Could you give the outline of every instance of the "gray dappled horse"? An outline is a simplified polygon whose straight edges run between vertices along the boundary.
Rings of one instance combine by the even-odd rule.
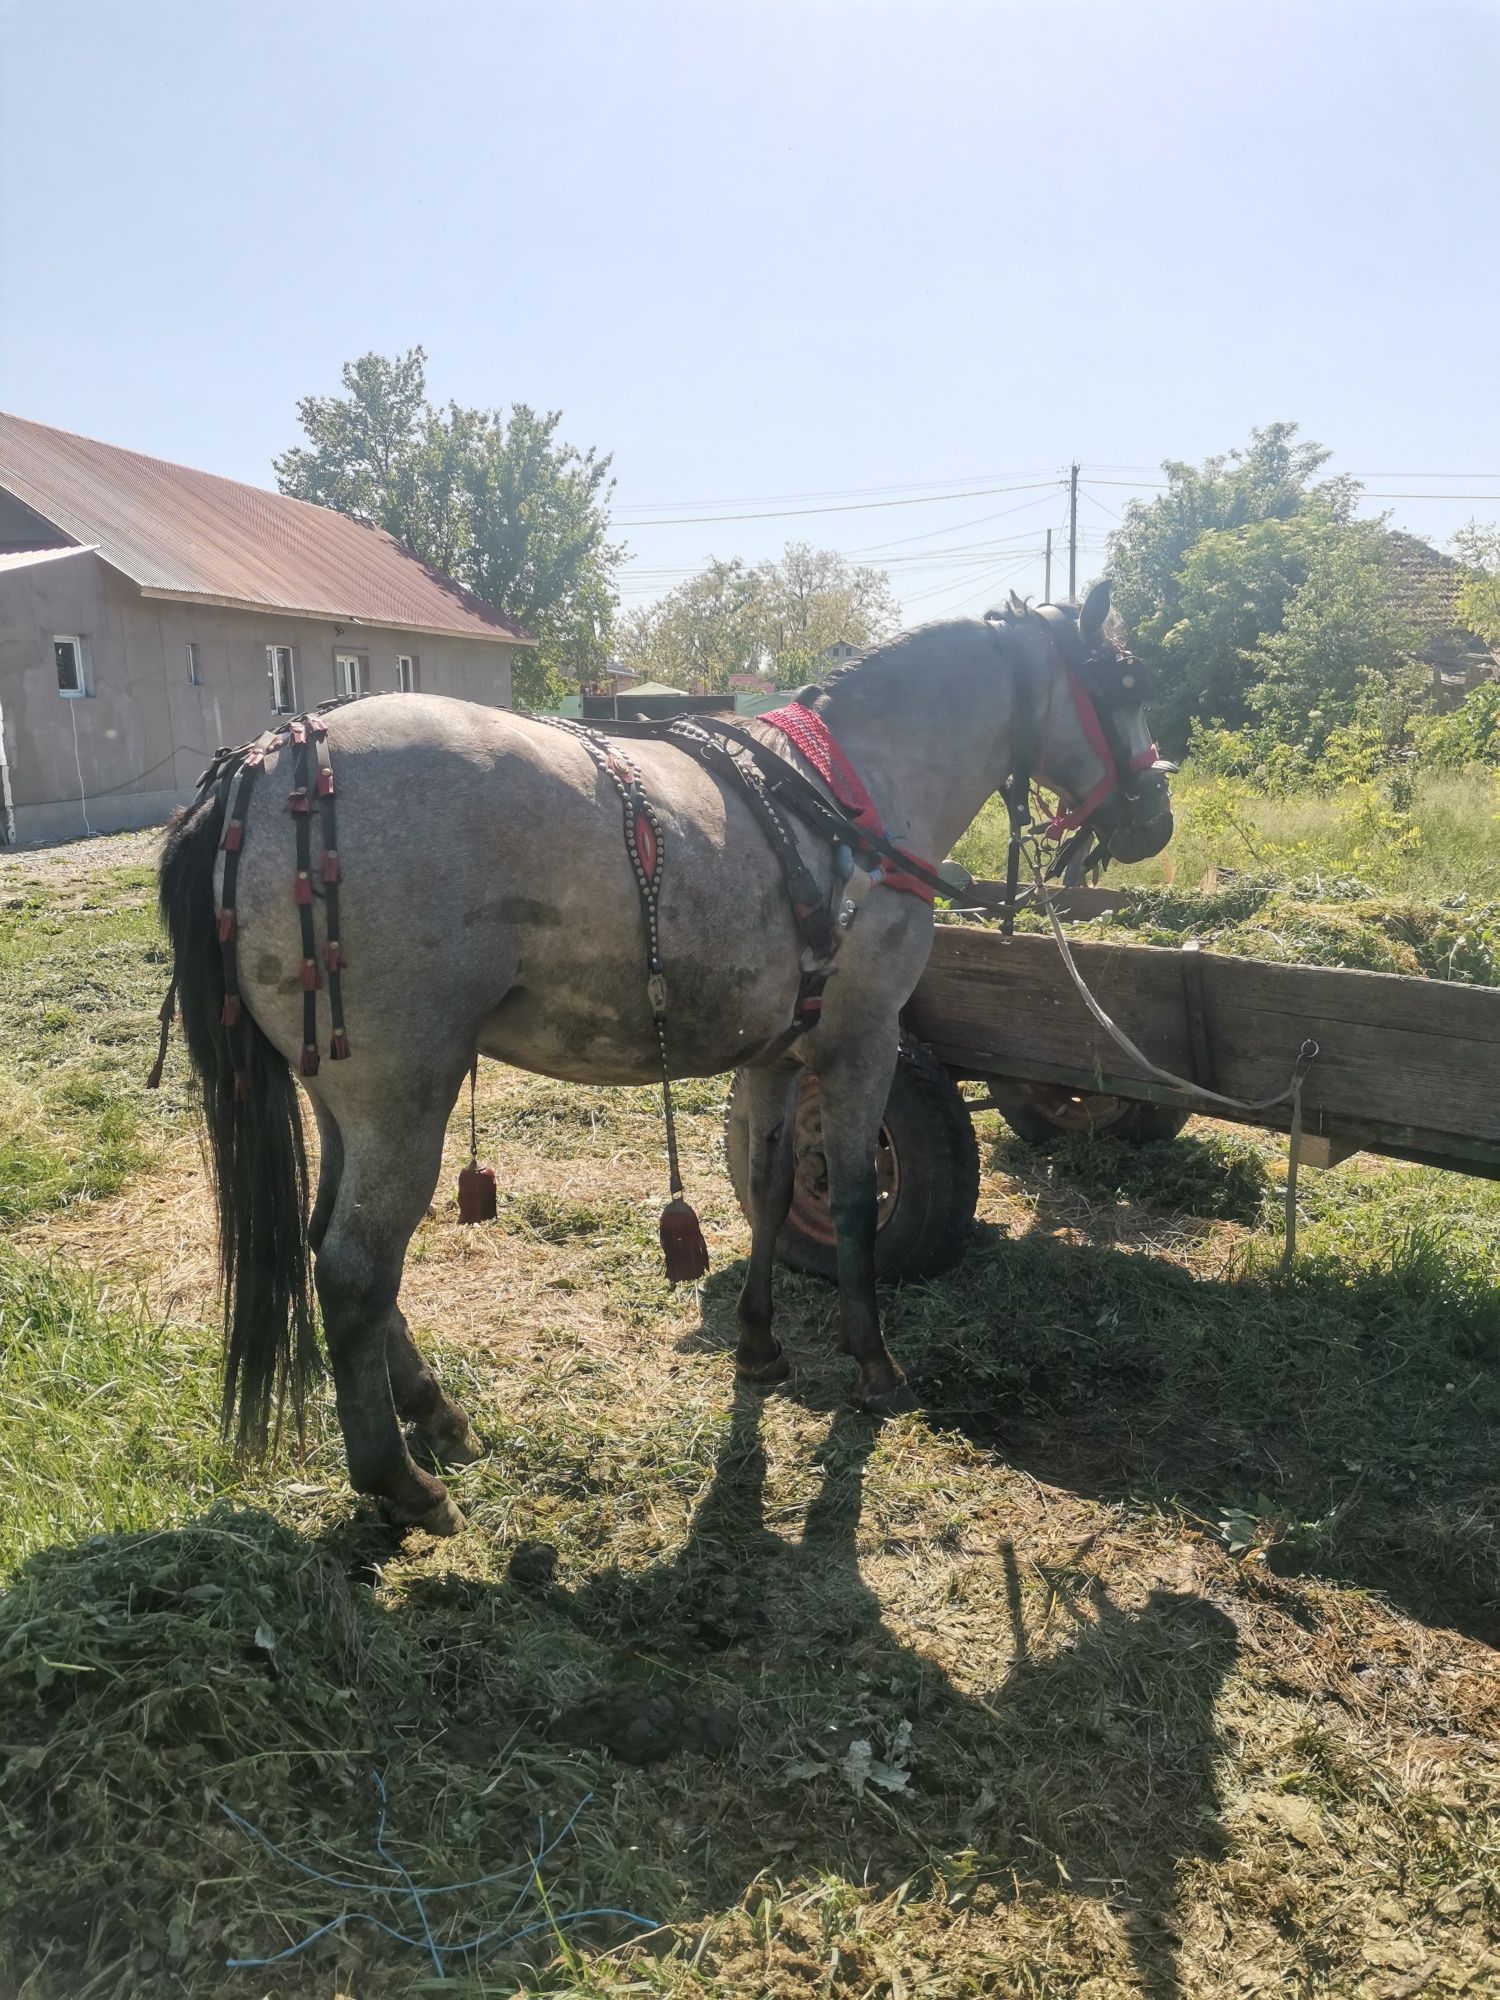
[[[642,911],[613,786],[579,738],[519,714],[414,694],[352,703],[329,714],[319,756],[335,766],[343,881],[308,893],[311,770],[284,741],[264,750],[253,797],[212,785],[174,823],[163,854],[160,890],[189,1050],[203,1090],[219,1209],[226,1309],[226,1423],[238,1408],[241,1441],[262,1442],[282,1388],[298,1391],[314,1367],[309,1251],[353,1485],[401,1522],[449,1532],[462,1521],[442,1482],[411,1459],[397,1413],[438,1463],[467,1462],[481,1451],[464,1413],[446,1396],[413,1341],[397,1301],[406,1247],[434,1194],[448,1120],[475,1053],[580,1085],[657,1082],[662,1063],[642,966]],[[794,1114],[801,1068],[818,1076],[839,1285],[839,1347],[857,1362],[859,1402],[889,1408],[905,1380],[881,1339],[875,1291],[876,1143],[897,1054],[899,1016],[929,956],[933,911],[921,897],[880,884],[869,892],[840,952],[816,1024],[788,1042],[799,990],[800,937],[773,847],[740,791],[672,742],[632,739],[628,747],[659,822],[664,863],[659,935],[671,995],[666,1050],[677,1077],[747,1069],[752,1244],[738,1309],[737,1371],[748,1382],[770,1385],[788,1372],[772,1327],[772,1256],[792,1195]],[[1167,789],[1141,708],[1145,685],[1109,620],[1108,585],[1099,585],[1077,613],[1024,607],[905,632],[802,700],[845,753],[904,852],[941,859],[996,789],[1029,774],[1085,813],[1107,852],[1129,861],[1160,851],[1172,832]],[[302,1076],[319,1126],[320,1170],[311,1215],[294,1069],[303,1045],[313,919],[337,903],[345,972],[347,1059]],[[227,1006],[221,934],[226,846],[233,846],[238,997]],[[796,837],[824,895],[835,891],[835,848],[800,826]],[[752,730],[808,772],[773,729]]]

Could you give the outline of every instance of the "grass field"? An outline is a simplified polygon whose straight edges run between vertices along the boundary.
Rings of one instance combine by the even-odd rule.
[[[728,1358],[743,1228],[718,1161],[720,1082],[683,1092],[689,1180],[715,1263],[702,1290],[670,1292],[659,1275],[660,1129],[650,1093],[578,1090],[486,1069],[481,1117],[503,1195],[497,1223],[465,1231],[452,1213],[459,1137],[407,1268],[406,1310],[489,1446],[455,1486],[472,1527],[453,1542],[395,1538],[348,1495],[328,1401],[271,1468],[237,1467],[216,1438],[213,1246],[177,1046],[160,1097],[143,1093],[164,974],[147,870],[101,841],[77,858],[0,860],[0,1993],[8,2000],[373,1996],[438,1990],[423,1921],[456,1993],[1076,2000],[1259,1994],[1405,1996],[1500,1991],[1500,1537],[1495,1449],[1500,1417],[1500,1188],[1364,1158],[1304,1182],[1298,1267],[1278,1278],[1280,1147],[1201,1122],[1169,1147],[1070,1141],[1037,1155],[981,1116],[981,1218],[971,1252],[949,1277],[888,1295],[888,1335],[919,1390],[915,1413],[882,1423],[853,1414],[826,1287],[784,1275],[778,1294],[795,1377],[765,1400],[735,1392]],[[270,1958],[344,1915],[352,1918],[277,1966],[231,1972],[228,1958]],[[376,1770],[389,1791],[387,1838],[377,1853]]]

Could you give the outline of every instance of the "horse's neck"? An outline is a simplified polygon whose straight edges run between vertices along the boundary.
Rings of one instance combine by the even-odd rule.
[[[903,644],[900,664],[880,656],[828,690],[823,710],[826,722],[871,793],[893,837],[933,862],[944,858],[990,796],[1008,777],[1013,681],[999,660],[992,638],[972,620],[967,631],[947,643],[921,647],[922,632]]]

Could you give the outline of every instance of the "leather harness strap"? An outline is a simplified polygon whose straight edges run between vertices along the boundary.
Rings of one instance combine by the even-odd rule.
[[[625,753],[600,731],[565,717],[534,717],[538,721],[560,729],[577,739],[620,797],[624,813],[624,841],[637,884],[645,932],[647,986],[662,1072],[670,1193],[675,1200],[683,1194],[671,1094],[669,1061],[666,1038],[667,986],[660,945],[659,906],[663,861],[663,844],[659,816],[645,792],[638,769]]]
[[[344,1060],[351,1054],[344,1022],[341,974],[346,965],[341,943],[339,890],[342,874],[337,845],[333,774],[323,714],[312,710],[262,734],[249,745],[220,749],[197,782],[196,802],[218,789],[222,824],[219,846],[224,858],[216,931],[221,953],[224,995],[220,1019],[230,1054],[235,1095],[242,1100],[251,1095],[238,968],[238,871],[253,790],[269,753],[291,745],[293,757],[288,809],[295,821],[296,856],[292,898],[298,910],[301,953],[299,980],[304,996],[300,1072],[309,1077],[319,1070],[315,994],[322,983],[317,958],[311,842],[312,800],[318,800],[322,851],[319,873],[327,923],[323,965],[327,973],[331,1030],[329,1053],[331,1060]],[[148,1089],[161,1086],[171,1022],[175,1018],[177,982],[175,976],[160,1009],[161,1037],[157,1060],[146,1080]],[[358,697],[344,697],[326,707],[339,707]],[[315,783],[311,783],[310,750],[316,767]]]
[[[311,805],[308,765],[308,723],[301,717],[290,725],[293,785],[288,795],[288,810],[294,816],[296,847],[293,899],[299,913],[301,950],[299,978],[303,994],[303,1034],[300,1067],[303,1077],[316,1075],[320,1066],[317,1042],[316,993],[319,982],[316,954],[311,863]]]
[[[330,1060],[347,1060],[350,1050],[344,1022],[341,975],[346,963],[342,953],[339,896],[342,873],[337,841],[335,791],[326,724],[319,715],[308,719],[317,764],[316,793],[321,815],[322,854],[321,875],[324,898],[326,939],[323,964],[327,974],[330,1022]]]

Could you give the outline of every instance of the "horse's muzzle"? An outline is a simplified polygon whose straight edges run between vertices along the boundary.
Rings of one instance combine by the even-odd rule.
[[[1134,796],[1120,800],[1123,812],[1114,825],[1098,829],[1109,858],[1124,863],[1138,862],[1156,855],[1166,847],[1175,829],[1165,770],[1159,768],[1143,773]]]
[[[1124,863],[1138,862],[1150,858],[1163,850],[1170,840],[1174,829],[1173,816],[1169,806],[1161,814],[1146,821],[1126,823],[1110,831],[1106,839],[1107,852],[1111,859]]]

